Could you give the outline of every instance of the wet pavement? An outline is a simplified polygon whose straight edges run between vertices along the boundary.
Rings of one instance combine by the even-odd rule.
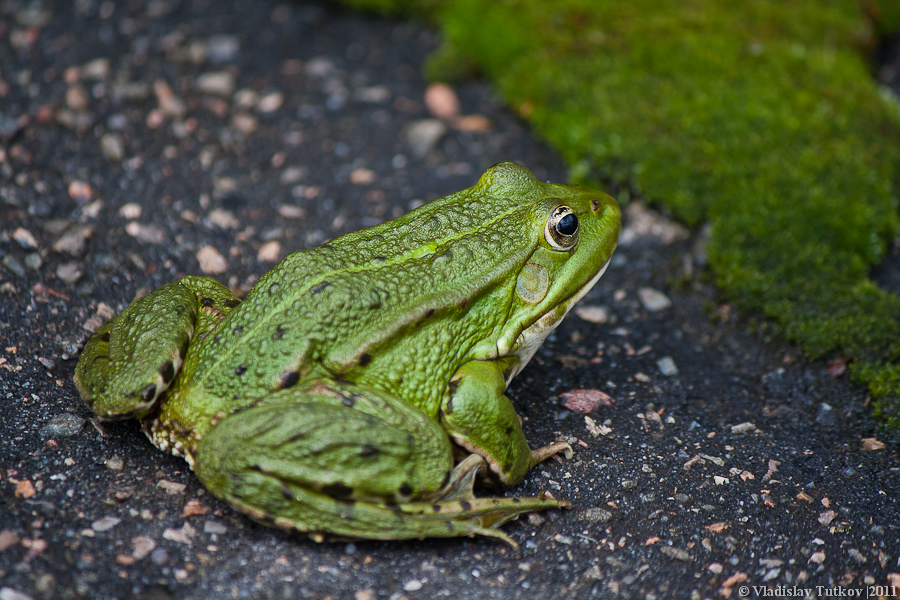
[[[206,274],[244,292],[285,254],[404,213],[420,203],[472,185],[483,170],[499,160],[515,160],[551,181],[566,181],[563,160],[538,140],[483,82],[456,87],[460,108],[455,115],[452,94],[426,91],[421,64],[439,40],[426,26],[353,15],[328,4],[150,2],[0,3],[0,418],[0,600],[31,598],[178,599],[265,598],[739,598],[810,589],[812,598],[858,591],[864,596],[900,594],[900,448],[871,415],[868,390],[852,383],[841,359],[811,362],[752,315],[742,315],[716,292],[705,266],[702,229],[691,233],[637,202],[628,207],[623,238],[608,273],[545,344],[509,390],[533,447],[561,438],[572,442],[576,456],[540,464],[510,494],[533,495],[545,490],[573,502],[573,510],[548,512],[505,526],[520,549],[481,539],[322,543],[259,525],[207,494],[183,461],[154,449],[134,422],[99,423],[82,404],[70,378],[87,333],[139,295],[186,274]],[[898,251],[878,270],[879,281],[897,281]]]

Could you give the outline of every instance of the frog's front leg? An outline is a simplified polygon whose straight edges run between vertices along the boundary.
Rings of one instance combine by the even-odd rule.
[[[518,483],[533,466],[561,451],[570,456],[572,451],[571,446],[565,442],[558,442],[533,450],[529,447],[522,430],[518,416],[511,402],[504,394],[506,386],[505,374],[517,358],[488,361],[471,361],[460,367],[451,380],[441,406],[442,422],[455,443],[469,451],[484,457],[489,469],[487,477],[504,488]]]
[[[164,286],[130,304],[122,313],[106,322],[88,341],[76,367],[74,381],[85,403],[102,419],[142,418],[147,413],[176,378],[186,357],[188,345],[194,337],[212,329],[241,302],[226,288],[210,278],[188,276]]]
[[[226,417],[200,441],[192,467],[209,491],[262,523],[307,533],[319,542],[327,536],[342,538],[397,539],[485,535],[516,544],[495,527],[522,513],[558,506],[554,499],[473,498],[472,487],[476,473],[484,462],[476,455],[453,468],[452,445],[439,424],[417,408],[385,392],[346,382],[321,381],[275,392],[253,406]]]

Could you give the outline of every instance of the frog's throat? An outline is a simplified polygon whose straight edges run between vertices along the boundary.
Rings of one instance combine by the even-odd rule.
[[[503,339],[498,342],[497,350],[500,357],[517,356],[519,360],[506,375],[506,382],[507,386],[511,381],[528,363],[549,334],[557,327],[576,303],[589,292],[605,272],[610,263],[609,259],[605,265],[583,286],[576,291],[573,295],[561,302],[520,333],[511,347],[505,347]]]

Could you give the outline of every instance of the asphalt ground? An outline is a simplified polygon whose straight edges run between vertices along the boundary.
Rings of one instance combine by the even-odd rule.
[[[540,179],[566,181],[565,165],[480,81],[456,87],[461,116],[437,119],[426,105],[421,63],[439,41],[427,26],[354,15],[332,5],[259,2],[88,2],[0,3],[0,546],[0,600],[89,598],[93,599],[348,598],[737,598],[809,593],[807,597],[900,595],[900,447],[870,414],[868,390],[850,382],[841,356],[812,362],[753,315],[742,314],[717,293],[705,263],[702,228],[689,232],[637,202],[627,210],[623,239],[608,272],[508,389],[533,447],[561,438],[571,441],[576,456],[538,465],[510,495],[552,494],[574,503],[570,511],[551,511],[505,526],[520,548],[480,539],[322,543],[259,525],[207,494],[183,461],[153,448],[134,422],[100,423],[93,419],[71,382],[74,364],[90,329],[139,295],[186,274],[208,274],[244,292],[284,254],[400,214],[427,200],[470,186],[491,163],[510,159],[532,168]],[[888,287],[900,279],[897,247],[875,276]]]

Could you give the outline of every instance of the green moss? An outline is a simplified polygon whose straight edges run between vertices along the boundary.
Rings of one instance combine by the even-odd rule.
[[[900,419],[900,300],[871,284],[867,271],[883,257],[889,241],[900,233],[896,184],[900,155],[900,104],[879,91],[860,49],[874,47],[873,15],[881,28],[900,27],[900,4],[894,0],[872,0],[863,6],[855,0],[759,0],[731,4],[716,0],[630,0],[445,0],[437,12],[448,46],[428,65],[431,76],[474,60],[517,110],[570,161],[574,178],[588,181],[609,177],[664,205],[688,224],[713,223],[709,256],[720,285],[744,308],[760,312],[813,357],[854,356],[853,376],[872,387],[876,411],[889,419]]]
[[[861,0],[861,5],[869,17],[874,23],[877,30],[881,35],[896,35],[900,30],[900,3],[895,0],[869,0],[865,1]]]
[[[887,420],[890,425],[900,429],[900,396],[897,392],[900,387],[900,365],[878,365],[870,363],[865,363],[853,369],[853,378],[863,382],[868,383],[876,400],[873,406],[876,415]]]
[[[427,57],[424,68],[426,78],[432,81],[442,81],[448,83],[459,82],[472,77],[478,73],[479,67],[476,59],[457,47],[450,44],[446,44]]]

